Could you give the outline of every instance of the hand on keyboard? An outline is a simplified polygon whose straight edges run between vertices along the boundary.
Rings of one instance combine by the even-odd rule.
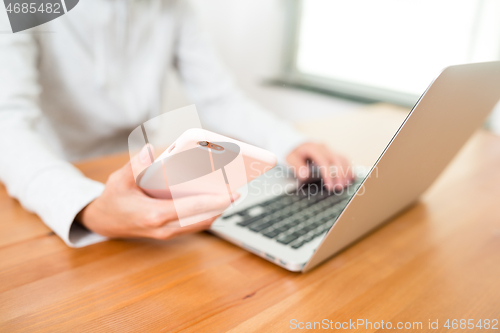
[[[303,181],[310,177],[311,174],[308,161],[312,161],[317,166],[325,185],[327,189],[331,190],[343,188],[353,181],[354,178],[351,165],[345,157],[332,151],[326,145],[315,143],[304,143],[298,147],[287,156],[287,161],[296,171],[296,176]]]

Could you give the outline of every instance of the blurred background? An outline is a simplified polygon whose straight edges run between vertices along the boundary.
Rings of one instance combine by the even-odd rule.
[[[500,0],[376,0],[210,0],[191,0],[212,43],[221,59],[231,72],[236,82],[245,93],[263,106],[287,119],[297,122],[345,113],[357,109],[369,103],[384,102],[411,107],[443,68],[450,65],[473,62],[500,60]],[[166,111],[189,104],[176,77],[172,77],[167,94]],[[485,125],[500,135],[500,104]]]

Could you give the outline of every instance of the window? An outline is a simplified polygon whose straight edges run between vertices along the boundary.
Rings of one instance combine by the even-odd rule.
[[[420,95],[445,66],[456,64],[500,59],[500,1],[495,0],[310,0],[293,0],[292,28],[288,52],[289,56],[283,79],[290,83],[328,91],[362,99],[392,102],[405,105],[413,105]]]

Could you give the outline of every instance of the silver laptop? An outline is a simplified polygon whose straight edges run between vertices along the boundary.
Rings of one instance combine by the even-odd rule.
[[[296,186],[292,177],[285,177],[284,169],[277,168],[251,182],[248,188],[248,194],[242,203],[228,210],[213,225],[211,231],[222,238],[291,271],[308,271],[324,261],[417,201],[420,196],[434,181],[469,138],[481,125],[500,98],[500,61],[451,66],[445,69],[432,83],[420,98],[366,177],[361,177],[353,184],[339,193],[330,193],[324,190],[318,181]],[[276,193],[275,189],[283,189]]]

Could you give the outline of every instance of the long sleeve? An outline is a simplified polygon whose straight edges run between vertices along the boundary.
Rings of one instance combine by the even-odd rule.
[[[269,112],[247,98],[235,87],[230,76],[215,54],[197,23],[196,16],[188,4],[184,1],[175,58],[177,67],[188,96],[197,106],[203,126],[207,128],[229,136],[234,137],[269,150],[276,154],[280,162],[284,162],[286,156],[296,147],[307,140],[304,136],[297,132],[292,125]]]
[[[36,41],[32,34],[0,34],[0,179],[5,185],[10,195],[18,199],[25,209],[34,212],[60,237],[71,247],[80,247],[105,239],[72,223],[80,210],[103,192],[103,184],[87,179],[73,166],[57,155],[36,131],[36,125],[43,115],[37,103],[41,88],[38,83],[37,61],[38,53]],[[3,10],[0,14],[0,30],[9,31],[6,14]]]

